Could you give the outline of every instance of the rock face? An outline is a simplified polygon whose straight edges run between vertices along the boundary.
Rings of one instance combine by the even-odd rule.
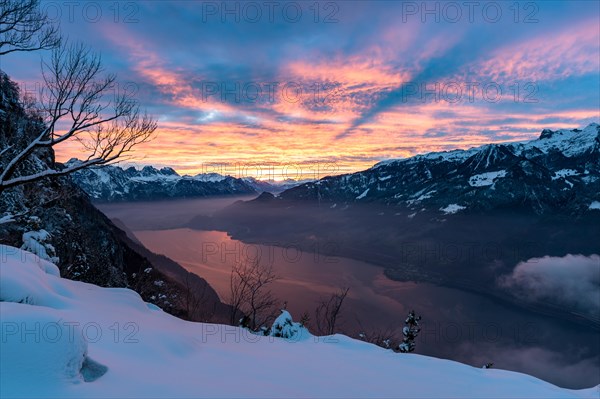
[[[318,200],[337,204],[376,203],[407,209],[417,213],[426,210],[443,212],[450,205],[457,205],[461,212],[483,212],[495,209],[504,209],[532,211],[537,214],[554,213],[580,215],[589,212],[590,204],[600,199],[600,125],[593,123],[582,129],[552,131],[545,128],[538,139],[529,142],[505,144],[492,144],[470,149],[425,154],[409,158],[382,162],[365,171],[347,175],[328,177],[316,182],[302,185],[283,192],[279,197],[291,200]]]
[[[116,166],[103,166],[105,167],[81,170],[73,175],[73,181],[78,185],[96,201],[107,202],[130,201],[143,201],[184,198],[233,195],[256,194],[256,188],[244,180],[214,173],[191,176],[181,176],[171,168],[157,169],[151,166],[146,166],[140,170],[130,167],[126,169]],[[77,160],[71,160],[68,162],[77,162]]]
[[[186,272],[181,266],[166,258],[157,256],[129,238],[125,232],[114,225],[108,218],[92,205],[87,195],[67,176],[39,181],[0,192],[0,218],[7,214],[17,215],[11,223],[0,223],[0,243],[21,248],[24,236],[35,236],[27,232],[44,232],[44,249],[52,252],[52,256],[58,258],[57,264],[63,277],[87,282],[106,287],[128,287],[138,292],[145,301],[156,304],[168,312],[184,317],[193,318],[197,316],[190,314],[186,297],[197,294],[204,301],[207,309],[213,309],[216,315],[226,312],[226,306],[221,303],[215,291],[201,278]],[[42,123],[36,116],[21,105],[18,87],[4,74],[0,72],[0,149],[10,148],[0,158],[0,170],[6,165],[14,154],[22,149],[30,137],[40,130]],[[17,174],[33,173],[49,168],[61,168],[55,162],[52,149],[43,149],[32,154]],[[169,175],[169,170],[162,170],[165,175]]]

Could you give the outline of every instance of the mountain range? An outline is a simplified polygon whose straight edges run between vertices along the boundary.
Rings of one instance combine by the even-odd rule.
[[[144,166],[141,170],[134,167],[125,168],[110,165],[98,168],[83,169],[73,174],[73,181],[77,184],[95,201],[102,202],[147,201],[169,199],[235,195],[246,195],[257,194],[264,191],[278,193],[304,182],[290,179],[281,181],[265,180],[259,180],[251,177],[237,178],[214,173],[198,174],[194,176],[185,175],[181,176],[174,169],[167,167],[159,169],[152,166]],[[68,161],[67,165],[80,161],[73,159]]]
[[[174,169],[146,166],[141,169],[112,166],[82,170],[74,174],[73,180],[95,200],[104,202],[149,200],[254,194],[266,192],[277,194],[280,200],[315,200],[335,206],[376,203],[410,210],[412,215],[429,209],[445,215],[460,212],[483,212],[495,209],[519,209],[541,214],[548,212],[557,213],[582,214],[600,207],[600,126],[595,122],[582,129],[560,130],[543,130],[538,138],[532,141],[501,144],[490,144],[471,149],[429,153],[408,158],[383,161],[364,171],[350,174],[331,176],[315,181],[263,181],[251,177],[239,178],[212,173],[180,176]]]
[[[408,158],[381,162],[366,171],[346,175],[327,177],[313,183],[304,184],[281,193],[279,197],[288,200],[317,200],[337,206],[359,203],[378,203],[410,210],[412,215],[427,210],[438,211],[441,215],[462,212],[483,212],[495,209],[517,209],[531,211],[538,214],[553,213],[582,214],[600,207],[600,126],[595,122],[582,129],[562,130],[543,130],[539,138],[531,141],[505,144],[491,144],[471,149],[429,153]]]

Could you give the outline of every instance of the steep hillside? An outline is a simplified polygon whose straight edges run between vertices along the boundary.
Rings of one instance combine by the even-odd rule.
[[[171,313],[191,318],[199,315],[188,314],[187,298],[190,292],[200,296],[217,315],[224,313],[226,308],[220,301],[215,291],[201,278],[187,275],[182,267],[167,259],[161,259],[133,241],[92,205],[87,195],[67,177],[61,177],[39,181],[0,192],[0,219],[7,214],[14,215],[11,223],[0,223],[0,243],[25,248],[55,262],[65,277],[107,287],[129,287],[137,291],[146,301],[154,303]],[[8,150],[0,155],[0,170],[8,163],[12,155],[21,150],[29,138],[41,129],[42,122],[31,109],[23,105],[17,85],[4,74],[0,72],[0,148]],[[49,148],[36,151],[30,156],[25,164],[17,173],[36,173],[49,167],[60,168],[55,162],[53,151]]]

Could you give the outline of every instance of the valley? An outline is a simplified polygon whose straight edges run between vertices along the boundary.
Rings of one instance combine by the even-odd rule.
[[[192,272],[206,279],[225,303],[229,297],[229,276],[234,263],[260,255],[262,263],[272,265],[280,279],[273,283],[273,291],[283,307],[284,301],[294,316],[308,311],[312,316],[318,300],[343,286],[350,287],[349,298],[345,304],[340,330],[356,338],[360,332],[399,331],[404,313],[414,307],[424,317],[422,338],[418,341],[417,353],[459,361],[476,366],[493,360],[497,367],[528,373],[562,386],[579,387],[597,383],[600,347],[596,339],[597,333],[593,326],[574,324],[567,319],[545,314],[537,309],[526,309],[522,303],[513,303],[463,287],[452,288],[450,284],[440,285],[428,275],[415,269],[417,274],[405,275],[406,279],[420,282],[389,280],[389,270],[377,264],[342,256],[330,234],[327,241],[315,246],[315,237],[311,246],[300,247],[295,240],[286,241],[283,234],[270,241],[246,240],[251,235],[248,231],[241,240],[219,231],[196,230],[186,227],[185,218],[216,216],[233,205],[242,205],[236,198],[230,198],[177,201],[157,201],[140,205],[136,203],[102,204],[99,208],[111,218],[117,218],[133,231],[136,237],[151,251],[168,256]],[[560,372],[566,365],[577,370],[577,380]],[[577,342],[577,350],[556,350],[565,342]],[[291,223],[299,232],[297,224]]]

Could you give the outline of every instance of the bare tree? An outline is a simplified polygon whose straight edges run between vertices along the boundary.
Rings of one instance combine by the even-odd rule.
[[[359,326],[361,332],[357,335],[361,340],[377,345],[386,349],[394,349],[401,340],[399,335],[395,328],[391,326],[386,328],[369,329],[365,329],[361,321],[357,317],[356,319],[357,323]]]
[[[277,301],[268,286],[278,278],[271,267],[261,266],[259,260],[249,262],[243,262],[233,266],[230,279],[230,294],[231,316],[230,321],[232,325],[236,325],[236,319],[242,315],[247,316],[249,321],[249,328],[255,330],[266,324],[273,315]]]
[[[183,289],[179,296],[179,303],[186,313],[189,320],[207,322],[212,319],[216,311],[216,301],[210,307],[207,292],[208,283],[201,286],[200,288],[200,284],[194,283],[194,273],[187,272],[186,276],[182,283]]]
[[[328,299],[322,300],[316,308],[315,317],[316,326],[319,333],[326,335],[330,335],[335,333],[336,326],[340,318],[342,306],[350,288],[340,288],[337,292],[332,294]]]
[[[39,0],[0,0],[0,56],[19,51],[33,51],[53,48],[59,45],[60,39],[58,26],[50,21],[46,12],[39,9]]]
[[[71,45],[63,44],[53,50],[50,62],[43,63],[43,74],[45,86],[41,93],[40,113],[44,119],[44,128],[38,133],[34,134],[26,146],[17,152],[4,150],[0,155],[0,165],[6,165],[0,173],[0,193],[4,189],[54,176],[66,175],[78,170],[92,166],[108,164],[122,158],[135,146],[151,139],[157,127],[156,121],[141,111],[129,92],[114,93],[116,79],[115,75],[103,73],[100,57],[83,45]],[[67,141],[78,142],[84,150],[83,158],[80,162],[70,164],[62,168],[51,168],[35,173],[15,176],[15,172],[36,149],[52,148]]]

